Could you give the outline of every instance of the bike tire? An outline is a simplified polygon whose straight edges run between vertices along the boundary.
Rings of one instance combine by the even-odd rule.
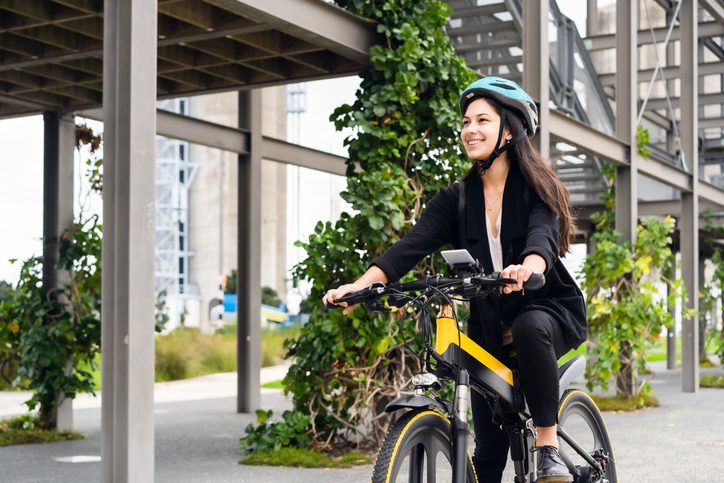
[[[575,439],[604,469],[603,474],[599,475],[581,458],[582,463],[578,466],[583,478],[577,480],[593,483],[617,483],[616,467],[611,442],[601,412],[589,395],[582,391],[573,389],[565,392],[561,398],[558,415],[559,425]],[[569,457],[578,456],[576,452],[561,439],[559,443],[561,452]]]
[[[438,470],[451,472],[451,459],[452,449],[450,421],[446,416],[436,411],[423,409],[416,409],[405,414],[391,426],[378,453],[373,472],[372,483],[432,483],[437,481]],[[477,483],[474,467],[468,454],[466,483]],[[447,464],[443,470],[437,467],[439,453],[443,455]]]

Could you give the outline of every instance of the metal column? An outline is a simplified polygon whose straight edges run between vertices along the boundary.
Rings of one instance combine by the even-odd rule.
[[[103,107],[104,135],[104,202],[102,350],[102,481],[144,483],[154,479],[154,248],[154,183],[155,159],[157,2],[153,0],[128,0],[121,2],[106,0],[104,4]]]
[[[524,4],[523,18],[525,27],[522,32],[523,40],[523,86],[531,96],[539,101],[539,132],[533,141],[535,146],[540,152],[543,159],[548,160],[550,153],[550,117],[549,102],[550,92],[548,24],[549,10],[549,0],[527,0]]]
[[[698,187],[699,183],[698,166],[698,40],[698,0],[690,0],[684,2],[681,8],[680,21],[681,30],[680,47],[681,136],[682,152],[691,174],[691,192],[682,193],[682,202],[681,217],[679,221],[682,276],[688,295],[688,303],[685,308],[698,309],[699,275],[699,258]],[[699,351],[698,345],[699,331],[697,315],[682,319],[682,391],[687,392],[697,392],[699,388]]]
[[[248,154],[239,155],[238,176],[238,231],[237,258],[238,262],[237,283],[237,412],[242,413],[252,412],[260,407],[260,368],[261,364],[260,343],[261,269],[260,261],[261,227],[261,160],[262,142],[261,119],[261,93],[258,89],[248,91],[239,91],[239,128],[249,130],[249,138]]]
[[[43,114],[44,124],[44,171],[43,230],[43,291],[46,297],[54,297],[54,289],[61,287],[69,281],[68,273],[57,269],[59,250],[58,241],[65,231],[71,229],[74,221],[74,162],[75,130],[74,117],[58,111],[48,111]],[[72,399],[65,399],[61,394],[62,403],[58,406],[57,419],[58,430],[70,430],[73,425],[73,408]]]
[[[623,240],[635,241],[638,217],[637,196],[637,160],[638,154],[636,148],[636,118],[638,106],[638,58],[637,37],[639,0],[617,0],[616,11],[616,135],[630,146],[628,154],[629,166],[618,166],[616,174],[616,228],[622,235]]]

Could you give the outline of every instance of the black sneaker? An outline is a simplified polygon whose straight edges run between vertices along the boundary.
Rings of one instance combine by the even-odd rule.
[[[570,473],[567,467],[561,458],[557,448],[553,446],[545,446],[541,447],[537,447],[533,450],[539,453],[538,459],[536,483],[569,483],[573,482],[573,477]]]

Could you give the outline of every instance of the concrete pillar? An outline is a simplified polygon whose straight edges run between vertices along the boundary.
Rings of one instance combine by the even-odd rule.
[[[65,231],[71,229],[74,221],[73,205],[74,185],[74,164],[75,130],[74,117],[58,111],[48,111],[43,114],[44,122],[44,189],[43,212],[43,289],[45,296],[55,298],[54,290],[69,282],[69,274],[64,270],[58,270],[57,265],[59,253],[58,241]],[[59,430],[71,430],[73,426],[73,408],[72,399],[66,399],[61,393],[57,416],[57,426]]]
[[[681,144],[686,163],[692,174],[692,191],[687,193],[682,193],[682,206],[679,230],[682,259],[682,276],[688,295],[688,308],[698,310],[699,275],[699,231],[698,186],[699,182],[698,167],[698,43],[698,0],[689,0],[682,4],[680,16],[680,78]],[[687,392],[699,392],[699,355],[698,340],[700,336],[697,315],[683,319],[682,328],[682,391]]]
[[[523,87],[533,98],[539,101],[539,130],[533,141],[534,146],[539,150],[543,159],[548,160],[550,153],[550,122],[549,105],[550,91],[548,26],[549,6],[548,0],[528,0],[523,3],[523,18],[525,25],[522,33],[523,39]]]
[[[598,11],[597,0],[587,0],[587,7],[586,30],[586,37],[589,37],[598,34]]]
[[[262,230],[261,215],[261,160],[262,142],[261,119],[261,92],[257,90],[239,91],[239,128],[249,131],[249,154],[239,156],[238,179],[238,227],[237,332],[237,412],[242,413],[252,412],[260,407],[260,369],[261,363],[260,346],[261,263],[260,234]]]
[[[121,2],[106,0],[104,4],[103,105],[104,137],[104,206],[102,340],[102,482],[151,483],[154,479],[154,267],[154,192],[156,113],[156,72],[157,2],[153,0],[128,0]]]
[[[616,13],[616,135],[630,146],[628,161],[630,166],[618,166],[616,174],[616,228],[622,235],[623,240],[635,241],[638,215],[637,198],[637,160],[638,155],[636,147],[636,118],[638,107],[638,61],[637,36],[639,4],[638,0],[617,0]]]

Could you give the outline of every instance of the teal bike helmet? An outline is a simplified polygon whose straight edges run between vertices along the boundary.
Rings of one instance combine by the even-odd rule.
[[[532,97],[528,94],[515,82],[499,77],[490,76],[477,80],[469,85],[462,93],[460,99],[461,116],[465,114],[468,106],[473,100],[482,97],[493,99],[501,106],[501,119],[496,148],[486,160],[479,161],[481,172],[485,172],[499,155],[508,150],[527,136],[532,138],[536,133],[538,126],[538,109]],[[499,148],[507,114],[509,110],[513,112],[522,119],[525,131],[503,146]]]

